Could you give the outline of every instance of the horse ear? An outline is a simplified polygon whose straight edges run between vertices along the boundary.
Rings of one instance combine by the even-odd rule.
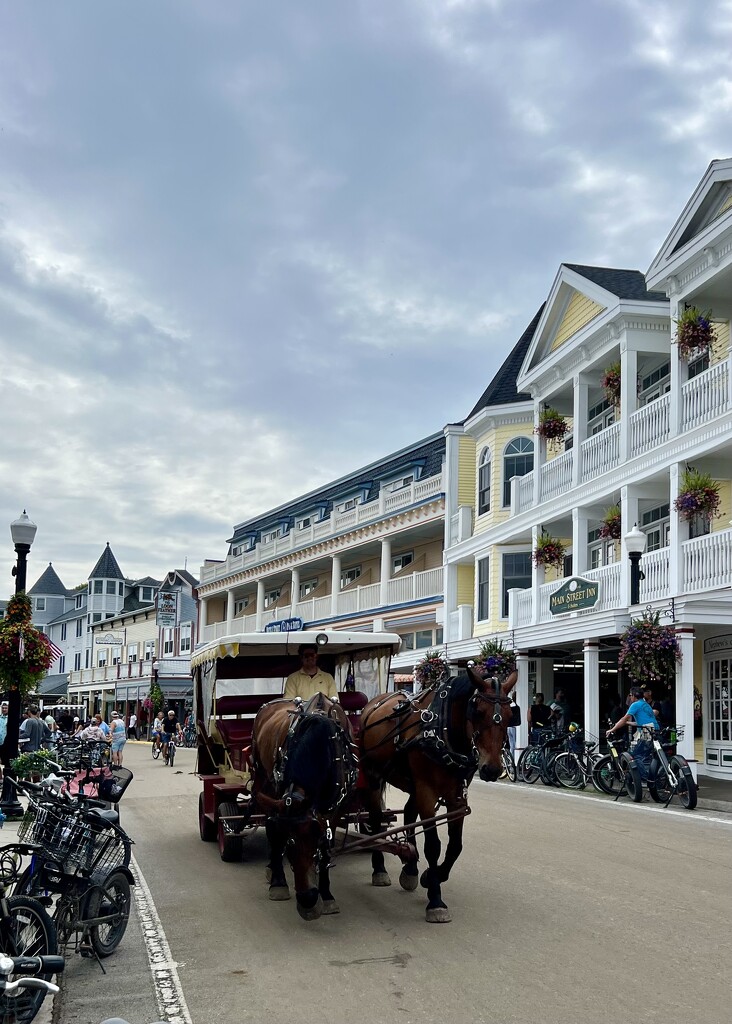
[[[475,666],[468,665],[466,671],[469,679],[475,687],[478,690],[482,692],[486,690],[486,683],[482,676]]]
[[[518,677],[518,673],[514,670],[507,678],[501,686],[501,690],[504,696],[508,696],[515,688]]]

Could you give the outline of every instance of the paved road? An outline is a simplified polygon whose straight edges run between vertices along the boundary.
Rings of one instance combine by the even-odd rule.
[[[605,1024],[609,1020],[717,1024],[729,1015],[729,971],[722,969],[732,911],[732,818],[711,812],[670,814],[536,787],[475,784],[471,791],[472,815],[467,821],[465,851],[444,891],[454,918],[449,925],[426,925],[422,891],[404,893],[396,882],[390,889],[371,888],[369,859],[359,854],[341,861],[332,879],[342,914],[307,924],[299,919],[293,903],[270,903],[264,878],[265,848],[257,836],[250,842],[244,864],[222,864],[216,846],[199,841],[196,816],[198,788],[191,751],[181,751],[173,772],[150,759],[147,746],[127,744],[127,762],[137,775],[123,802],[123,821],[137,841],[136,858],[158,912],[194,1024],[349,1022],[353,1021],[530,1024]],[[155,997],[139,922],[134,921],[120,951],[107,961],[107,980],[93,963],[76,959],[70,963],[62,1022],[96,1024],[113,1011],[138,1024],[158,1019]],[[158,936],[146,918],[148,933]]]

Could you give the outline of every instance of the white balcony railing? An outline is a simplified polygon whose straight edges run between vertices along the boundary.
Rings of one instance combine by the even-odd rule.
[[[666,598],[669,593],[669,547],[647,553],[642,556],[640,566],[645,578],[640,581],[639,597],[642,604]]]
[[[541,468],[541,499],[546,500],[565,493],[572,487],[573,450],[569,449],[545,464]]]
[[[729,378],[728,361],[715,364],[682,385],[681,430],[685,431],[697,426],[727,411],[730,405],[729,392]]]
[[[596,580],[599,585],[598,601],[594,608],[580,613],[586,615],[596,612],[618,609],[622,604],[621,591],[621,562],[615,562],[605,566],[590,570],[582,574],[586,578]]]
[[[523,476],[513,478],[513,486],[516,496],[516,513],[523,512],[533,507],[534,501],[533,487],[534,485],[534,472],[533,470]]]
[[[201,571],[201,584],[210,583],[227,577],[246,568],[259,564],[269,559],[298,549],[331,536],[335,536],[364,523],[373,521],[436,496],[442,492],[442,474],[436,474],[389,493],[381,492],[377,499],[340,513],[334,510],[331,515],[303,530],[292,529],[283,537],[279,537],[264,544],[260,543],[252,550],[203,567]]]
[[[531,588],[520,590],[516,589],[513,593],[515,621],[515,626],[525,626],[531,624],[533,605],[532,599],[533,595]]]
[[[583,481],[587,481],[603,474],[618,465],[620,453],[620,423],[616,422],[581,443],[581,477]]]
[[[638,409],[630,417],[630,457],[638,456],[663,443],[667,440],[670,434],[670,421],[669,417],[670,403],[670,396],[666,394]]]
[[[732,530],[728,529],[690,540],[682,543],[682,588],[684,592],[695,592],[723,588],[729,588],[732,583]]]
[[[444,573],[442,567],[387,581],[387,601],[389,605],[409,602],[436,596],[442,594],[444,583]]]

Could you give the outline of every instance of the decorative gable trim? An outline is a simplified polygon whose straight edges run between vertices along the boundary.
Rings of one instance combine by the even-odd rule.
[[[583,327],[607,308],[579,291],[574,291],[566,305],[565,311],[551,344],[551,351],[556,350]]]

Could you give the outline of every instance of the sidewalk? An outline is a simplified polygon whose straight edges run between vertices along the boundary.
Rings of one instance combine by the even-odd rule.
[[[702,775],[698,775],[698,781],[699,795],[697,808],[708,810],[722,811],[732,814],[732,781],[718,779]]]

